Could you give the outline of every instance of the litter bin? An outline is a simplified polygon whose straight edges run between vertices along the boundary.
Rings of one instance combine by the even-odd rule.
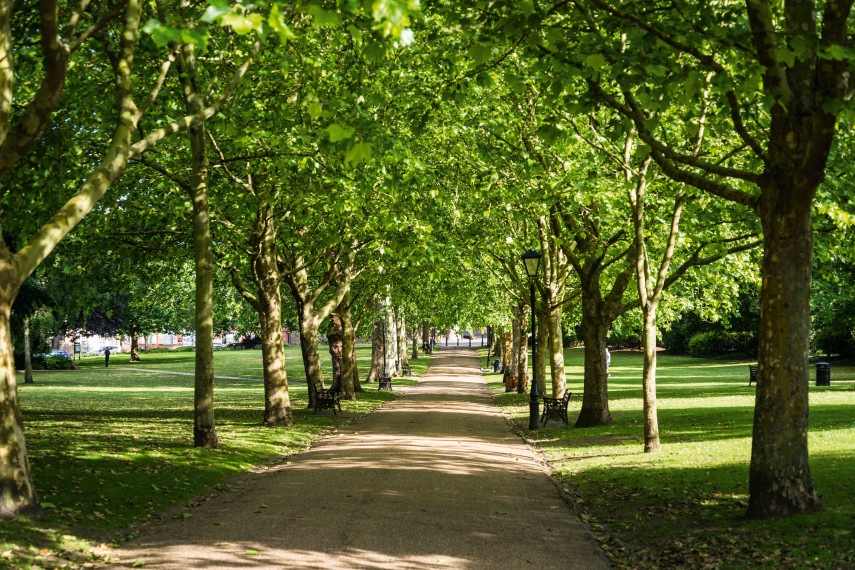
[[[496,373],[501,371],[500,370],[501,366],[500,361],[499,359],[495,359],[492,364],[492,371]]]
[[[830,364],[826,362],[820,362],[816,364],[816,386],[830,386]]]

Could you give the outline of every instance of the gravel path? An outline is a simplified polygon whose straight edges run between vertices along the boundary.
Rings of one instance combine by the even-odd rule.
[[[609,565],[582,522],[564,502],[558,489],[532,451],[510,428],[492,401],[479,370],[474,348],[446,349],[437,354],[423,380],[403,397],[326,437],[310,450],[291,457],[287,463],[233,480],[227,490],[219,491],[174,517],[142,527],[138,535],[116,552],[124,565],[143,560],[146,568],[537,568],[605,568]]]

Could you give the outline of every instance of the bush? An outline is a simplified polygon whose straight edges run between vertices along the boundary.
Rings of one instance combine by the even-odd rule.
[[[755,334],[746,332],[707,331],[693,335],[689,341],[687,350],[690,355],[697,357],[714,357],[718,355],[735,352],[757,354],[757,339]]]
[[[826,327],[814,332],[812,339],[812,350],[819,351],[827,355],[838,355],[844,357],[850,357],[855,355],[855,340],[851,331],[837,327]]]
[[[170,352],[194,352],[196,347],[192,346],[182,346],[177,348],[170,350]]]
[[[72,366],[72,361],[71,359],[61,355],[54,355],[50,356],[42,357],[37,358],[42,360],[41,366],[47,370],[63,370],[68,369]],[[36,359],[35,357],[33,360],[33,367],[37,368]]]
[[[157,348],[152,348],[147,351],[147,353],[168,353],[173,351],[167,347],[155,347]]]

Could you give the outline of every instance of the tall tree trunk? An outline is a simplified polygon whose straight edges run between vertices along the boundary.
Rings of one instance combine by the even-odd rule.
[[[407,333],[405,317],[403,309],[399,307],[396,310],[396,322],[398,347],[399,365],[399,370],[401,370],[409,365],[408,362],[408,350]]]
[[[500,337],[500,354],[502,370],[503,374],[507,376],[511,374],[511,370],[513,358],[513,352],[512,348],[513,344],[513,325],[510,330],[505,330],[503,327]]]
[[[418,327],[414,326],[412,330],[412,347],[411,360],[417,360],[418,358]]]
[[[300,344],[302,356],[307,383],[310,383],[320,390],[324,389],[324,384],[318,349],[318,339],[319,323],[313,310],[309,307],[305,305],[299,309]],[[309,393],[309,408],[313,408],[315,404],[312,390]]]
[[[336,315],[340,318],[342,327],[342,365],[340,374],[341,378],[341,398],[347,400],[356,400],[355,392],[362,389],[358,384],[359,380],[358,372],[356,368],[355,345],[355,335],[351,317],[350,298],[350,292],[348,292],[337,308]]]
[[[513,315],[510,334],[511,340],[508,357],[509,365],[505,372],[505,391],[509,392],[517,390],[520,380],[518,376],[519,362],[520,353],[519,348],[521,323],[520,325],[521,315],[520,303],[516,303],[511,309]]]
[[[265,404],[263,426],[292,426],[294,421],[288,386],[282,327],[281,276],[279,270],[276,240],[277,236],[273,210],[269,205],[259,210],[254,227],[252,240],[253,252],[251,257],[253,278],[258,292],[258,311],[262,327],[261,334],[264,377]]]
[[[139,330],[135,327],[130,330],[131,341],[130,362],[140,362],[139,351]],[[198,343],[198,333],[197,336],[197,345]]]
[[[30,326],[30,318],[26,317],[24,320],[24,339],[25,361],[25,384],[30,384],[34,383],[32,367],[32,354],[31,349]]]
[[[281,295],[279,287],[270,288],[259,286],[259,313],[260,321],[265,401],[263,423],[265,427],[282,426],[291,426],[294,422],[293,412],[288,388],[284,346],[281,321]],[[271,260],[275,266],[275,258]]]
[[[333,378],[331,386],[332,390],[342,391],[341,387],[343,382],[342,379],[344,354],[343,339],[344,335],[342,319],[339,315],[334,313],[328,318],[329,328],[329,332],[327,333],[328,349],[330,354],[333,372]]]
[[[590,427],[607,425],[611,423],[612,419],[609,408],[607,373],[605,355],[608,325],[597,310],[599,303],[593,303],[583,297],[582,335],[584,344],[585,365],[583,403],[575,427]]]
[[[656,322],[656,310],[654,306],[651,310],[644,310],[643,346],[644,357],[643,370],[643,390],[644,452],[649,453],[661,451],[658,424],[656,385],[656,361],[657,357],[656,348],[657,327]]]
[[[383,320],[379,317],[373,321],[372,334],[372,357],[371,368],[365,382],[376,382],[383,374]]]
[[[430,333],[430,323],[424,323],[422,329],[422,341],[427,348],[430,349],[430,342],[431,338]]]
[[[517,393],[527,393],[529,384],[528,365],[528,340],[530,337],[530,309],[528,305],[520,305],[520,318],[519,343],[515,348],[517,355],[516,359],[517,367],[516,374],[518,378]]]
[[[540,306],[537,314],[538,318],[537,327],[537,344],[536,357],[533,361],[533,367],[537,368],[538,387],[541,395],[545,395],[549,393],[546,388],[546,363],[548,359],[549,343],[549,329],[546,322],[545,315],[542,311]],[[555,397],[554,390],[554,381],[553,383],[553,392],[552,396]]]
[[[550,361],[551,380],[553,397],[558,398],[562,397],[566,389],[566,382],[565,367],[563,351],[563,339],[561,322],[562,320],[562,312],[560,306],[551,306],[543,321],[544,327],[548,333],[548,342]]]
[[[762,268],[763,282],[760,307],[760,331],[758,353],[758,369],[749,486],[749,516],[784,516],[821,510],[821,502],[813,486],[808,457],[808,392],[809,304],[813,242],[811,218],[811,200],[796,200],[791,196],[804,194],[807,189],[794,187],[798,181],[793,178],[783,177],[775,182],[782,187],[773,189],[780,200],[761,208],[764,242],[764,252]]]
[[[384,319],[384,323],[386,328],[384,337],[385,343],[384,349],[386,357],[387,376],[392,377],[396,376],[399,369],[397,330],[395,316],[388,299],[386,303],[387,309]]]
[[[188,129],[191,157],[191,179],[188,191],[193,210],[192,219],[196,279],[195,304],[195,327],[196,335],[194,401],[194,447],[214,448],[218,445],[214,417],[214,400],[213,389],[214,377],[213,354],[213,266],[211,244],[207,178],[208,166],[204,122],[197,122]],[[197,73],[194,44],[181,44],[178,62],[186,109],[191,114],[200,113],[205,107],[195,83]]]
[[[32,482],[18,398],[18,393],[15,374],[10,322],[11,305],[17,293],[17,289],[10,295],[5,290],[0,297],[0,374],[4,376],[0,382],[0,447],[0,519],[10,519],[22,514],[33,515],[40,514],[41,510]]]

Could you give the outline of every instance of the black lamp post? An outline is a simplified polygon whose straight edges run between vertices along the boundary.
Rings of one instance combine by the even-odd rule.
[[[537,368],[536,361],[537,340],[536,331],[535,284],[541,258],[541,254],[532,250],[530,250],[522,255],[522,260],[529,279],[530,287],[532,350],[532,383],[530,395],[530,413],[529,430],[531,431],[539,429],[539,392],[538,379],[536,375]]]

